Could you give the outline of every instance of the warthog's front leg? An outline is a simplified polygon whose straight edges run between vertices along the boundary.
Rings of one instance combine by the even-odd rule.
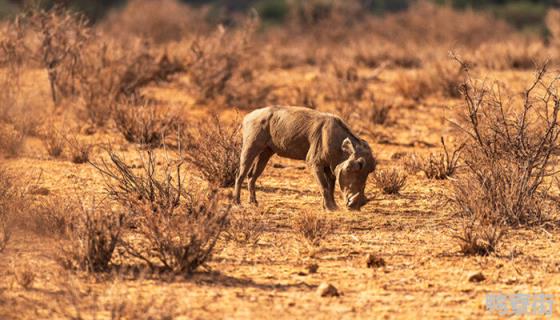
[[[323,198],[323,205],[324,209],[331,211],[337,210],[337,206],[334,200],[334,181],[331,182],[329,178],[326,173],[326,168],[323,166],[315,166],[315,165],[311,167],[315,177],[319,184],[321,188],[321,194]]]

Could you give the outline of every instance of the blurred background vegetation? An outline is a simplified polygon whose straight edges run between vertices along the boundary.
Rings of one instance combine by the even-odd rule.
[[[521,31],[545,32],[544,20],[548,7],[560,7],[560,2],[556,0],[430,0],[439,4],[452,6],[458,9],[471,9],[489,12],[498,18],[506,21]],[[316,6],[317,12],[330,9],[337,1],[337,9],[344,5],[345,1],[329,0],[180,0],[185,3],[196,6],[208,6],[212,9],[209,10],[210,20],[239,11],[246,11],[252,8],[256,9],[265,23],[281,23],[286,20],[291,7],[303,4]],[[35,4],[47,7],[57,4],[61,4],[83,12],[93,21],[100,19],[111,9],[125,4],[128,0],[0,0],[0,18],[13,15],[26,5]],[[394,12],[406,9],[417,0],[358,0],[364,12],[379,15],[389,12]]]

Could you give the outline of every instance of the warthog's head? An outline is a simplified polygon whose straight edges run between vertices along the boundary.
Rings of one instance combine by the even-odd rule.
[[[354,143],[347,137],[342,144],[342,150],[348,157],[345,161],[341,162],[335,169],[335,174],[339,183],[344,199],[346,207],[352,210],[358,210],[368,202],[364,192],[367,179],[369,174],[375,170],[376,166],[376,161],[368,144],[362,140]]]

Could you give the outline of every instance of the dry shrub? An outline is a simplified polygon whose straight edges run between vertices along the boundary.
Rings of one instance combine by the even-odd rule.
[[[291,225],[294,232],[311,246],[319,246],[321,241],[325,240],[335,229],[335,225],[333,222],[327,215],[318,213],[312,210],[304,210],[299,212],[291,218]]]
[[[153,268],[155,267],[154,258],[167,271],[187,276],[210,259],[216,243],[227,224],[227,216],[230,208],[221,204],[218,194],[212,191],[207,193],[186,190],[184,186],[179,163],[168,161],[166,165],[158,167],[156,158],[152,151],[148,151],[141,157],[146,160],[141,165],[143,173],[137,174],[115,154],[109,150],[111,161],[95,166],[107,179],[107,188],[109,195],[128,210],[131,223],[135,225],[134,233],[123,244],[129,254],[143,261]]]
[[[84,270],[90,272],[104,272],[110,270],[110,263],[116,246],[120,243],[124,220],[124,215],[113,211],[106,203],[97,203],[93,202],[91,207],[87,207],[82,203],[79,209],[80,211],[72,217],[73,221],[72,223],[73,227],[68,234],[68,239],[61,242],[60,252],[58,257],[58,262],[64,267],[68,269]]]
[[[126,71],[126,67],[130,58],[129,56],[134,49],[130,48],[130,52],[115,43],[95,42],[90,44],[82,53],[82,60],[78,75],[79,79],[79,91],[82,105],[84,109],[85,117],[92,124],[98,126],[103,126],[111,118],[112,112],[119,103],[121,88],[121,78]]]
[[[454,231],[464,254],[488,254],[495,251],[500,241],[510,226],[530,226],[539,225],[546,221],[550,206],[548,202],[547,189],[542,187],[543,179],[553,173],[550,162],[552,155],[558,152],[557,140],[560,135],[560,127],[558,123],[558,114],[560,110],[560,100],[556,92],[556,84],[558,77],[549,78],[545,66],[537,70],[535,78],[521,96],[505,98],[504,90],[498,84],[478,81],[471,78],[467,65],[457,58],[465,71],[466,79],[462,87],[464,103],[457,127],[467,141],[464,149],[465,175],[454,181],[450,200],[456,212],[463,220],[462,229]]]
[[[154,81],[166,81],[170,75],[183,70],[183,66],[173,59],[169,58],[167,54],[159,55],[146,44],[138,40],[119,43],[112,41],[107,41],[103,35],[96,35],[83,51],[81,57],[81,62],[78,75],[79,79],[79,93],[86,117],[92,123],[98,126],[103,126],[111,117],[113,111],[122,103],[127,104],[131,100],[138,100],[140,88]]]
[[[128,165],[123,158],[110,149],[106,150],[110,160],[101,159],[100,163],[90,163],[105,177],[105,184],[107,195],[118,202],[128,209],[131,215],[135,215],[143,212],[146,205],[150,206],[155,211],[170,211],[178,207],[181,203],[181,199],[187,197],[187,193],[183,188],[183,178],[180,173],[182,164],[181,162],[169,161],[162,167],[158,167],[156,157],[153,150],[149,150],[139,153],[141,159],[140,172],[133,170],[132,166]]]
[[[163,43],[181,40],[187,33],[195,31],[204,31],[206,28],[204,17],[205,12],[194,9],[176,0],[162,0],[158,1],[146,0],[134,0],[127,2],[125,6],[108,14],[108,15],[100,24],[101,29],[106,33],[120,38],[133,37],[140,37],[154,41],[156,43]]]
[[[374,177],[375,182],[377,187],[382,190],[386,194],[399,194],[400,190],[406,185],[407,175],[403,173],[396,169],[389,170],[380,170],[375,172]]]
[[[331,79],[327,78],[322,80],[327,87],[328,93],[324,100],[333,104],[335,113],[343,119],[351,124],[354,123],[360,112],[359,107],[360,102],[365,99],[368,92],[368,80],[359,76],[357,68],[353,66],[341,65],[335,65],[334,75]]]
[[[474,53],[473,59],[475,63],[489,69],[502,70],[518,69],[525,70],[531,70],[547,61],[551,58],[551,52],[543,43],[540,39],[534,39],[526,37],[511,37],[506,41],[494,42],[482,44]]]
[[[265,230],[265,226],[264,221],[268,213],[268,210],[254,209],[249,210],[247,209],[240,209],[230,212],[227,228],[224,233],[225,239],[228,241],[232,241],[244,245],[256,245],[263,234]]]
[[[211,114],[208,119],[199,123],[186,133],[186,141],[185,158],[195,166],[201,173],[205,179],[214,185],[222,187],[229,187],[233,185],[238,171],[241,148],[241,127],[238,123],[237,119],[230,124],[224,124],[219,118],[218,114]]]
[[[406,73],[400,73],[396,80],[395,85],[396,89],[403,97],[419,101],[431,95],[439,94],[445,97],[455,98],[460,97],[459,86],[462,83],[460,67],[450,62],[438,62],[440,61],[426,65],[424,69],[410,71]]]
[[[427,1],[418,1],[412,5],[405,11],[386,15],[381,19],[372,19],[367,30],[375,30],[375,34],[388,41],[398,41],[398,44],[413,44],[419,47],[428,47],[431,51],[438,46],[448,49],[459,44],[468,47],[473,47],[482,43],[494,41],[500,41],[513,32],[506,22],[496,19],[492,15],[473,10],[455,10],[450,6],[443,6]]]
[[[166,211],[153,211],[149,206],[145,207],[145,211],[138,216],[137,222],[139,227],[138,234],[142,236],[141,245],[126,244],[129,253],[147,263],[150,267],[154,268],[153,258],[163,265],[164,270],[183,275],[190,275],[200,266],[204,265],[211,257],[216,243],[227,224],[227,218],[229,207],[225,207],[219,204],[219,198],[215,192],[205,196],[191,194],[186,206],[179,207]]]
[[[176,133],[180,126],[180,121],[178,116],[172,110],[161,106],[157,106],[144,102],[138,106],[130,104],[124,104],[118,107],[115,111],[113,117],[116,124],[117,128],[123,135],[128,142],[141,144],[148,147],[155,148],[161,146],[168,135],[175,132]]]
[[[38,38],[40,44],[37,49],[36,54],[43,67],[47,71],[50,84],[52,98],[55,105],[60,101],[60,98],[75,95],[77,87],[77,75],[80,64],[81,54],[84,47],[90,36],[90,32],[86,18],[82,15],[65,9],[61,6],[55,6],[53,9],[47,10],[34,9],[21,17],[30,28],[29,32],[33,32]]]
[[[204,37],[198,37],[191,45],[191,53],[188,64],[188,71],[193,88],[193,92],[200,102],[212,102],[216,104],[223,104],[240,108],[252,108],[264,104],[268,101],[268,97],[277,86],[267,84],[265,80],[260,78],[262,66],[254,62],[259,60],[256,56],[261,52],[254,47],[253,37],[260,22],[254,17],[249,17],[238,28],[227,30],[221,26],[213,33]]]

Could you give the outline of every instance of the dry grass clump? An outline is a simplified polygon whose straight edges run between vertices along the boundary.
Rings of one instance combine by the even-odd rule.
[[[368,116],[372,124],[377,125],[382,125],[387,124],[392,106],[385,101],[381,101],[377,99],[372,99],[370,107],[368,111]]]
[[[46,129],[42,135],[42,142],[49,155],[56,158],[60,157],[64,151],[66,143],[66,139],[65,134],[55,128],[51,122]]]
[[[76,136],[72,136],[67,139],[67,145],[70,158],[71,161],[76,164],[81,164],[89,162],[91,153],[94,147],[94,145],[82,139],[80,139]]]
[[[241,129],[237,119],[231,123],[227,124],[221,121],[217,114],[212,114],[204,121],[200,122],[186,133],[185,145],[185,158],[195,166],[200,171],[204,178],[212,184],[221,187],[229,187],[234,185],[239,163],[242,142]]]
[[[87,207],[82,203],[80,207],[80,211],[72,217],[72,221],[73,228],[67,233],[68,239],[61,243],[60,253],[58,257],[58,262],[64,267],[68,269],[84,270],[90,272],[104,272],[109,270],[112,257],[116,247],[120,243],[123,230],[124,215],[113,211],[106,203],[93,203],[91,207]]]
[[[181,126],[179,117],[170,109],[144,102],[138,106],[130,104],[124,104],[116,108],[113,117],[116,124],[117,128],[123,135],[128,142],[140,144],[147,147],[156,148],[162,145],[165,139],[169,134],[176,133]]]
[[[291,219],[291,226],[296,234],[312,246],[319,246],[321,242],[327,238],[335,229],[335,225],[331,219],[326,215],[312,210],[303,210],[294,215]]]
[[[386,194],[399,194],[400,190],[406,185],[407,175],[403,173],[396,169],[392,169],[390,170],[379,170],[374,173],[374,179],[376,186],[380,189]]]
[[[459,161],[460,157],[464,144],[463,144],[456,148],[450,153],[448,149],[442,136],[441,143],[444,151],[436,155],[435,156],[432,152],[429,157],[421,162],[419,169],[424,172],[427,178],[432,179],[436,179],[441,180],[454,175],[456,171],[459,166]]]
[[[466,255],[479,255],[484,256],[489,255],[497,251],[500,242],[506,233],[506,229],[498,224],[487,221],[480,221],[477,219],[464,219],[459,229],[453,237],[459,241],[460,249],[461,252]]]
[[[72,231],[74,228],[74,216],[80,212],[82,208],[76,201],[58,196],[50,196],[34,203],[33,207],[26,216],[26,229],[41,235],[46,236],[57,237],[66,235],[68,231]]]
[[[229,216],[227,228],[224,233],[225,239],[228,241],[232,241],[244,245],[256,245],[263,234],[265,230],[265,226],[264,221],[268,212],[267,210],[255,209],[233,209]]]
[[[12,272],[16,281],[23,289],[28,290],[32,288],[36,278],[36,274],[33,270],[29,265],[25,265],[21,266],[16,265],[16,261],[12,261]]]

